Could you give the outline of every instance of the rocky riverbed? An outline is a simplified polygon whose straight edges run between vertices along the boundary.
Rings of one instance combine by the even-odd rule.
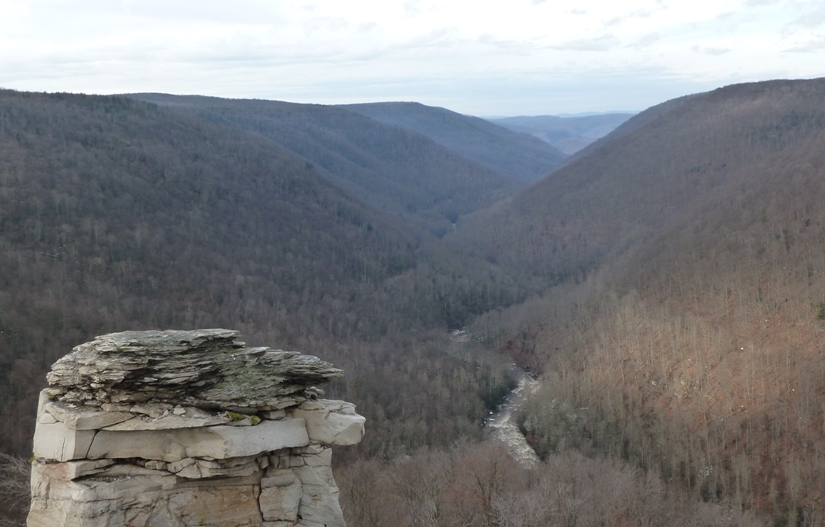
[[[539,381],[525,372],[519,370],[517,387],[508,395],[497,411],[490,416],[485,424],[485,428],[491,437],[505,445],[512,457],[527,467],[532,467],[540,460],[519,429],[516,421],[525,397],[538,389]]]

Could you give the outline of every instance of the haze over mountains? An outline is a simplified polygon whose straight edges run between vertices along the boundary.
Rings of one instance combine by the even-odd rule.
[[[620,458],[728,514],[723,525],[745,525],[741,511],[753,510],[776,525],[822,525],[825,481],[825,357],[821,335],[825,310],[825,79],[737,85],[673,100],[639,113],[568,159],[529,135],[513,133],[481,120],[411,103],[385,103],[339,107],[149,94],[112,97],[0,91],[0,384],[3,420],[15,424],[0,430],[1,450],[22,454],[29,448],[31,407],[47,366],[72,346],[105,332],[152,327],[237,327],[248,342],[275,342],[323,357],[348,371],[347,380],[331,387],[334,396],[353,401],[368,419],[368,433],[359,451],[339,456],[348,466],[344,482],[401,481],[388,460],[410,457],[422,472],[457,438],[479,439],[481,419],[510,387],[505,370],[511,359],[546,378],[520,422],[537,452],[555,464],[565,449]],[[686,524],[687,509],[651,505],[599,517],[609,525],[629,516],[658,524]],[[362,504],[382,519],[395,499],[376,491],[376,501]],[[466,325],[470,338],[459,343],[445,335]],[[495,513],[478,501],[479,521]],[[456,467],[475,467],[472,453]],[[679,509],[684,518],[655,516]],[[395,508],[415,515],[413,504]]]
[[[514,131],[530,134],[552,145],[566,155],[571,155],[581,150],[598,139],[606,135],[632,117],[633,113],[606,113],[604,114],[573,116],[522,116],[488,119],[493,123]]]
[[[427,136],[443,146],[499,172],[510,175],[518,180],[530,183],[540,179],[562,162],[566,155],[544,141],[537,140],[524,134],[512,133],[499,126],[491,126],[488,121],[475,117],[462,115],[443,108],[428,107],[417,103],[396,102],[392,103],[354,104],[342,106],[380,122],[413,130]]]

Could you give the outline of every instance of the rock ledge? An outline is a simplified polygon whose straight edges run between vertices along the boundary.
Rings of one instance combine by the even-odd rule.
[[[31,508],[28,527],[200,526],[231,527],[344,526],[331,466],[331,445],[352,445],[362,440],[365,422],[351,403],[318,399],[323,393],[314,386],[344,373],[314,356],[266,348],[245,348],[236,331],[219,329],[187,331],[132,331],[105,335],[81,345],[55,363],[47,377],[50,386],[41,393],[34,442]]]

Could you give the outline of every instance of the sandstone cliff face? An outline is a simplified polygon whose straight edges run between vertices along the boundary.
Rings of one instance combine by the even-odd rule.
[[[322,392],[313,386],[343,373],[315,357],[265,348],[246,348],[235,331],[217,330],[128,332],[105,335],[78,347],[54,364],[48,378],[50,387],[41,392],[34,443],[31,508],[28,527],[167,527],[200,526],[231,527],[344,526],[331,466],[331,445],[350,445],[362,440],[365,422],[351,403],[318,399]]]

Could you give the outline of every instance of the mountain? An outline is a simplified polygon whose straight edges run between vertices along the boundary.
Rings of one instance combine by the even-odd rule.
[[[27,93],[0,90],[0,398],[0,419],[13,425],[0,429],[0,451],[21,454],[30,452],[33,423],[29,418],[49,365],[76,345],[113,330],[228,327],[240,329],[246,342],[272,344],[320,355],[348,371],[347,380],[330,388],[355,403],[371,421],[372,433],[358,449],[366,455],[391,455],[425,444],[448,444],[460,437],[479,437],[479,424],[506,382],[494,362],[477,363],[452,357],[442,351],[448,300],[465,289],[459,273],[444,277],[437,259],[425,246],[422,233],[397,215],[367,204],[335,184],[323,169],[258,133],[201,118],[195,114],[124,97]],[[492,174],[422,138],[396,131],[400,159],[414,146],[439,154],[417,165],[444,174],[466,167],[465,176]],[[437,402],[427,400],[434,391],[444,395]],[[371,120],[351,114],[371,127]],[[415,413],[412,422],[401,418]]]
[[[781,80],[777,84],[739,85],[655,107],[635,117],[614,132],[612,139],[511,198],[465,219],[454,236],[454,242],[476,250],[476,255],[525,275],[530,274],[546,278],[579,274],[646,238],[662,226],[664,221],[697,200],[709,198],[732,173],[759,166],[787,146],[818,133],[820,109],[816,107],[816,80],[783,96]],[[780,104],[773,99],[784,96]]]
[[[603,137],[631,118],[634,113],[607,113],[581,116],[521,116],[490,119],[493,123],[517,132],[530,134],[552,145],[567,155],[575,154],[598,139]]]
[[[307,160],[327,179],[370,206],[400,216],[405,221],[438,236],[448,232],[460,216],[491,204],[523,187],[524,183],[513,177],[478,164],[414,131],[388,125],[340,107],[255,100],[234,100],[195,96],[176,96],[161,94],[133,94],[132,98],[157,104],[204,119],[216,124],[227,125],[261,136]]]
[[[533,182],[545,176],[562,162],[566,155],[554,147],[527,135],[510,131],[480,118],[462,115],[443,108],[427,106],[412,102],[390,102],[386,103],[350,104],[342,107],[380,122],[412,130],[424,135],[441,145],[489,168],[524,182]]]
[[[818,402],[825,393],[825,348],[819,335],[825,328],[825,260],[821,257],[825,236],[825,107],[825,79],[776,81],[736,85],[671,101],[635,116],[589,152],[509,200],[467,218],[448,241],[473,252],[541,293],[524,305],[479,318],[470,329],[496,339],[500,348],[544,368],[546,381],[523,418],[529,438],[546,455],[563,445],[628,459],[682,483],[698,499],[766,512],[779,525],[816,525],[825,510],[820,499],[825,465],[825,422]]]

